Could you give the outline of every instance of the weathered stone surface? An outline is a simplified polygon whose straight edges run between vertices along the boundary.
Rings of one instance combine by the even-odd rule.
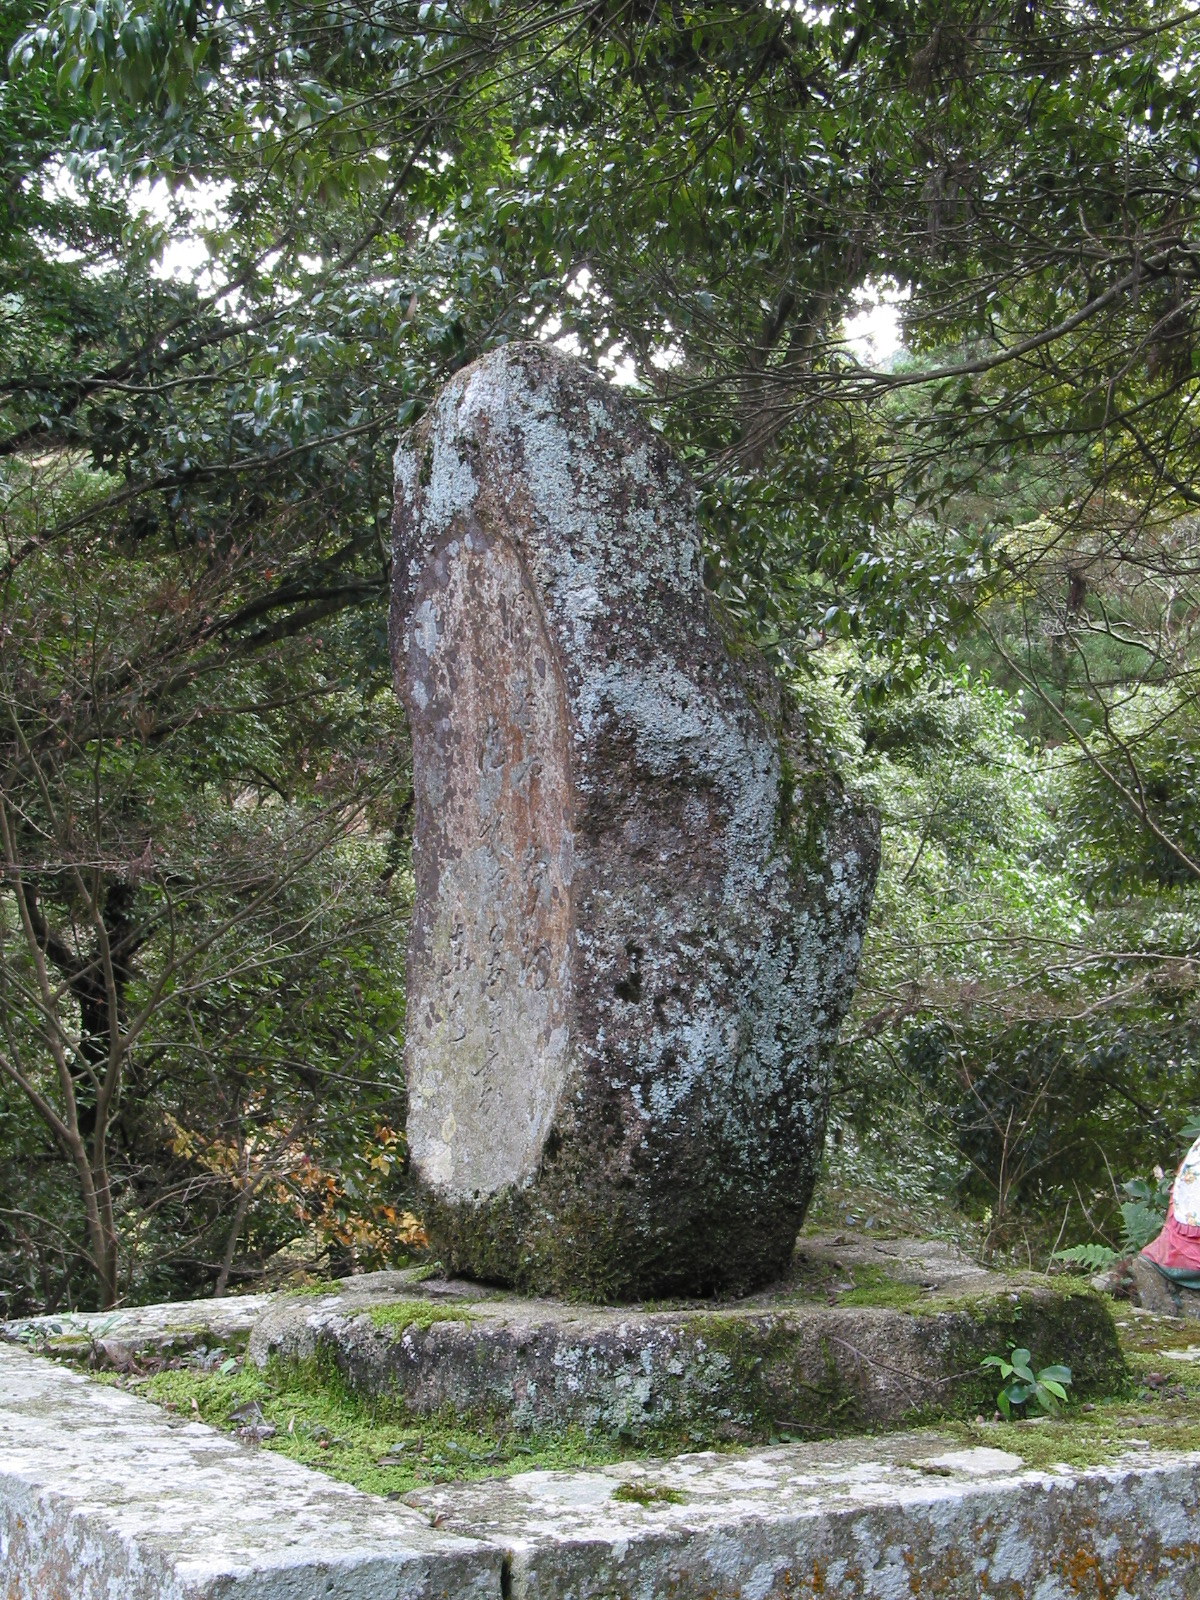
[[[723,1455],[701,1454],[577,1473],[526,1472],[510,1478],[417,1491],[399,1506],[338,1485],[281,1458],[234,1442],[199,1424],[174,1425],[156,1408],[9,1347],[0,1349],[0,1571],[7,1600],[471,1600],[663,1600],[803,1600],[807,1597],[1049,1600],[1127,1595],[1132,1600],[1191,1600],[1200,1595],[1200,1454],[1135,1452],[1109,1466],[1031,1471],[1019,1455],[926,1433]]]
[[[496,1599],[500,1591],[501,1552],[492,1544],[433,1529],[417,1511],[358,1493],[271,1453],[257,1451],[199,1423],[172,1422],[156,1407],[9,1346],[0,1348],[0,1590],[7,1600],[373,1600]]]
[[[94,1346],[120,1347],[130,1351],[158,1353],[189,1350],[201,1345],[239,1347],[244,1345],[253,1327],[272,1307],[288,1297],[276,1291],[213,1299],[182,1301],[124,1307],[114,1311],[57,1313],[0,1321],[0,1338],[60,1354],[79,1354]],[[415,1269],[362,1274],[353,1281],[362,1294],[396,1295],[410,1292]]]
[[[496,351],[457,376],[397,452],[392,639],[397,688],[408,710],[414,747],[416,899],[408,960],[408,1135],[414,1170],[427,1188],[426,1224],[451,1270],[532,1290],[601,1299],[750,1287],[782,1271],[812,1189],[824,1131],[830,1048],[851,992],[877,860],[877,824],[848,801],[752,652],[732,653],[704,588],[691,488],[665,446],[600,379],[542,345]]]
[[[52,1314],[0,1322],[0,1338],[64,1352],[103,1345],[156,1352],[192,1349],[201,1344],[211,1346],[244,1343],[256,1321],[275,1303],[276,1296],[265,1293],[210,1300],[162,1303],[104,1312]]]
[[[324,1299],[282,1300],[257,1323],[247,1347],[250,1360],[329,1358],[358,1392],[399,1397],[418,1416],[448,1408],[484,1423],[498,1417],[524,1431],[553,1433],[577,1426],[593,1438],[627,1437],[663,1447],[727,1440],[766,1441],[781,1432],[820,1437],[934,1416],[991,1414],[997,1382],[981,1360],[1018,1342],[1032,1349],[1037,1363],[1065,1362],[1074,1374],[1073,1394],[1084,1399],[1117,1391],[1127,1377],[1110,1312],[1100,1296],[1009,1284],[993,1275],[977,1274],[971,1283],[988,1291],[966,1302],[933,1293],[906,1307],[814,1304],[786,1291],[751,1306],[686,1306],[671,1310],[598,1308],[518,1298],[461,1282],[423,1282],[402,1299],[347,1283],[340,1294]],[[389,1322],[371,1316],[386,1304]]]
[[[529,1473],[501,1482],[422,1491],[408,1498],[448,1526],[505,1541],[511,1552],[506,1592],[516,1600],[599,1600],[617,1596],[637,1600],[808,1600],[836,1596],[840,1600],[1105,1600],[1109,1597],[1189,1600],[1200,1593],[1200,1456],[1129,1458],[1114,1467],[1029,1471],[1019,1456],[984,1446],[964,1448],[936,1435],[911,1435],[902,1439],[792,1448],[732,1457],[692,1454],[639,1472],[626,1466],[575,1474]],[[655,1498],[641,1508],[613,1503],[617,1481]]]
[[[879,1276],[891,1285],[914,1287],[932,1293],[956,1296],[984,1296],[1013,1290],[1021,1285],[1021,1277],[984,1267],[946,1240],[906,1236],[836,1235],[805,1232],[798,1242],[792,1267],[781,1288],[790,1282],[806,1283],[834,1273],[834,1283],[853,1284],[861,1277]],[[762,1299],[774,1298],[774,1291],[768,1289]]]

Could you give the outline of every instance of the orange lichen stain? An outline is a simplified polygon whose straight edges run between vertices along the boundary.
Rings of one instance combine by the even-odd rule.
[[[1123,1590],[1133,1593],[1136,1580],[1141,1576],[1157,1577],[1159,1566],[1157,1561],[1141,1561],[1131,1552],[1121,1547],[1112,1562],[1113,1584],[1118,1593]]]
[[[915,1556],[911,1550],[907,1549],[902,1552],[902,1559],[908,1570],[908,1584],[912,1595],[919,1595],[923,1586],[921,1573],[916,1564]]]
[[[1146,1551],[1140,1555],[1123,1546],[1106,1563],[1107,1577],[1094,1550],[1081,1545],[1055,1566],[1074,1592],[1095,1596],[1097,1600],[1114,1600],[1118,1595],[1135,1593],[1148,1580],[1156,1580],[1172,1565],[1194,1566],[1200,1556],[1200,1545],[1190,1541],[1184,1545]],[[1094,1523],[1094,1517],[1086,1521]]]
[[[952,1546],[934,1557],[927,1552],[927,1559],[923,1565],[919,1563],[917,1554],[910,1547],[902,1551],[901,1557],[908,1571],[908,1587],[913,1596],[927,1595],[935,1596],[947,1593],[956,1594],[962,1591],[964,1579],[974,1580],[973,1562],[966,1551]],[[987,1578],[982,1577],[978,1580],[983,1586],[982,1592],[987,1592]],[[1014,1595],[1014,1600],[1023,1600],[1019,1592]],[[1004,1593],[1010,1593],[1007,1585]]]
[[[1157,1558],[1151,1566],[1149,1560],[1136,1570],[1157,1577],[1165,1570],[1180,1565],[1186,1570],[1200,1566],[1200,1545],[1192,1540],[1182,1544],[1156,1548]]]
[[[1090,1547],[1078,1546],[1057,1565],[1060,1572],[1074,1592],[1095,1595],[1098,1600],[1108,1600],[1117,1593],[1120,1586],[1116,1583],[1110,1584],[1106,1580],[1095,1552]]]

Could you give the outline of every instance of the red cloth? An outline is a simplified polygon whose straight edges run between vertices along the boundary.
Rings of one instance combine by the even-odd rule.
[[[1194,1271],[1200,1271],[1200,1226],[1179,1223],[1174,1219],[1173,1196],[1168,1205],[1166,1223],[1158,1237],[1140,1253],[1160,1266],[1170,1269]]]

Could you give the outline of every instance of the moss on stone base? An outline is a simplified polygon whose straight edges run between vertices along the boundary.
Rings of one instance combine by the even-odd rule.
[[[854,1394],[830,1348],[823,1348],[823,1375],[796,1384],[787,1328],[769,1319],[710,1311],[688,1319],[687,1330],[705,1356],[713,1406],[704,1425],[665,1421],[639,1436],[586,1434],[581,1426],[521,1432],[505,1414],[447,1408],[416,1416],[396,1394],[368,1394],[352,1389],[328,1351],[309,1361],[273,1361],[263,1372],[248,1366],[230,1374],[184,1366],[144,1379],[112,1379],[177,1412],[233,1432],[246,1425],[247,1407],[255,1405],[275,1434],[260,1441],[266,1447],[374,1493],[397,1494],[431,1483],[471,1479],[527,1469],[594,1466],[693,1449],[731,1447],[734,1422],[742,1442],[801,1442],[864,1431]],[[1156,1368],[1167,1364],[1154,1353],[1138,1351],[1127,1366],[1105,1306],[1093,1295],[1027,1289],[1005,1297],[953,1303],[944,1348],[954,1382],[946,1386],[945,1406],[912,1411],[905,1420],[911,1427],[935,1420],[958,1438],[1013,1451],[1032,1465],[1096,1465],[1127,1450],[1132,1435],[1158,1447],[1200,1448],[1200,1372],[1180,1361],[1165,1387]],[[978,1368],[983,1355],[1004,1349],[1011,1340],[1030,1344],[1036,1361],[1065,1360],[1074,1371],[1071,1401],[1060,1418],[999,1424],[971,1420],[992,1415],[996,1379]],[[464,1319],[462,1308],[433,1307],[438,1322]],[[786,1414],[779,1402],[779,1383],[791,1382],[791,1402]],[[396,1324],[410,1315],[411,1303],[402,1304]],[[632,1477],[628,1497],[635,1498],[642,1484]]]
[[[998,1384],[994,1370],[981,1368],[988,1355],[1006,1355],[1015,1347],[1029,1348],[1035,1368],[1061,1362],[1072,1369],[1072,1399],[1080,1400],[1125,1394],[1132,1380],[1106,1300],[1092,1291],[1021,1290],[1004,1295],[950,1302],[954,1317],[946,1348],[947,1366],[961,1375],[950,1387],[945,1415],[965,1417],[993,1412]]]
[[[981,1366],[987,1355],[1006,1355],[1016,1344],[1030,1347],[1036,1366],[1063,1362],[1072,1370],[1072,1399],[1083,1400],[1126,1393],[1131,1379],[1106,1303],[1090,1291],[1064,1293],[1042,1288],[966,1300],[927,1302],[918,1310],[905,1303],[906,1312],[926,1324],[928,1335],[918,1340],[920,1366],[894,1375],[902,1385],[907,1377],[917,1399],[905,1420],[915,1422],[992,1413],[997,1382],[993,1371]],[[864,1324],[854,1349],[847,1348],[844,1332],[834,1327],[819,1341],[821,1375],[815,1377],[811,1351],[783,1318],[749,1318],[743,1313],[709,1313],[689,1321],[688,1332],[723,1361],[718,1413],[727,1423],[713,1427],[715,1435],[752,1439],[829,1437],[870,1430],[861,1378],[871,1370],[895,1365],[891,1324]]]
[[[450,1275],[509,1286],[522,1293],[610,1306],[678,1295],[740,1296],[778,1280],[787,1269],[816,1176],[816,1166],[806,1159],[779,1177],[779,1186],[792,1196],[766,1224],[758,1213],[757,1196],[729,1185],[724,1192],[709,1178],[639,1211],[616,1204],[605,1207],[589,1196],[587,1169],[564,1158],[560,1167],[543,1175],[537,1190],[512,1190],[480,1204],[446,1202],[431,1192],[425,1195],[421,1214],[432,1244]],[[709,1190],[703,1206],[696,1200],[696,1190]]]
[[[275,1434],[259,1440],[261,1446],[372,1493],[394,1496],[426,1485],[488,1477],[534,1468],[565,1469],[644,1459],[650,1450],[626,1440],[589,1440],[579,1427],[547,1435],[518,1433],[504,1417],[466,1417],[448,1408],[436,1415],[413,1416],[396,1398],[363,1396],[350,1390],[332,1361],[275,1362],[263,1373],[250,1366],[229,1375],[186,1368],[161,1373],[136,1386],[137,1392],[176,1413],[195,1418],[227,1432],[237,1432],[246,1407],[256,1405]]]
[[[1074,1374],[1073,1395],[1081,1400],[1123,1391],[1129,1380],[1107,1306],[1094,1294],[1024,1287],[971,1300],[927,1299],[917,1308],[794,1305],[620,1312],[579,1310],[505,1297],[432,1304],[417,1297],[325,1312],[315,1319],[286,1307],[250,1344],[254,1360],[307,1356],[314,1346],[336,1364],[346,1387],[364,1396],[401,1397],[414,1414],[435,1415],[449,1403],[474,1427],[502,1414],[510,1426],[532,1434],[581,1427],[591,1439],[628,1438],[666,1451],[723,1441],[750,1443],[788,1437],[817,1439],[949,1416],[991,1414],[998,1380],[981,1363],[1020,1344],[1030,1347],[1038,1364],[1067,1364]]]

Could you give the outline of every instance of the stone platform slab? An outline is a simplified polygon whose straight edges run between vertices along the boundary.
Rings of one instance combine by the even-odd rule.
[[[782,1436],[816,1438],[948,1415],[992,1414],[996,1383],[981,1361],[1016,1344],[1027,1346],[1038,1364],[1065,1363],[1071,1368],[1076,1398],[1114,1393],[1126,1374],[1108,1304],[1095,1294],[1024,1285],[998,1287],[994,1278],[971,1298],[922,1293],[905,1306],[829,1303],[787,1292],[722,1306],[599,1308],[512,1296],[453,1280],[411,1284],[403,1292],[349,1282],[331,1297],[280,1300],[260,1318],[249,1337],[248,1358],[264,1366],[273,1358],[333,1361],[353,1391],[398,1397],[415,1416],[448,1409],[482,1422],[501,1417],[521,1431],[551,1433],[578,1426],[591,1438],[628,1438],[671,1449],[723,1441],[764,1442]]]
[[[65,1353],[85,1353],[90,1349],[154,1351],[160,1353],[193,1349],[199,1345],[236,1345],[244,1342],[255,1325],[279,1298],[276,1294],[264,1293],[226,1298],[161,1303],[101,1312],[66,1313],[11,1320],[0,1324],[0,1336],[6,1340]]]
[[[414,1492],[403,1505],[363,1494],[200,1425],[175,1422],[151,1405],[11,1346],[0,1349],[0,1590],[8,1600],[432,1600],[661,1600],[808,1600],[813,1597],[1057,1600],[1119,1596],[1137,1600],[1191,1600],[1200,1595],[1200,1454],[1139,1452],[1103,1467],[1030,1470],[1019,1456],[925,1432],[872,1440],[682,1457],[575,1473],[538,1473]]]
[[[0,1346],[0,1593],[8,1600],[286,1600],[389,1600],[394,1597],[497,1596],[501,1555],[490,1543],[435,1529],[419,1510],[366,1496],[275,1455],[252,1449],[211,1428],[170,1418],[161,1409],[25,1351]]]
[[[104,1353],[104,1348],[160,1354],[193,1350],[199,1345],[241,1348],[258,1321],[277,1304],[298,1298],[284,1290],[224,1297],[128,1306],[101,1312],[65,1312],[0,1321],[0,1339],[63,1355],[84,1355],[93,1347]],[[365,1296],[409,1293],[421,1271],[411,1269],[364,1274],[345,1281]]]

